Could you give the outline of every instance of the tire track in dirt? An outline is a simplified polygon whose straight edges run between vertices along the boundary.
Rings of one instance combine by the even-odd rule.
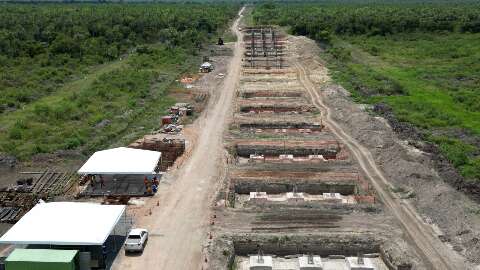
[[[456,270],[467,269],[465,264],[462,259],[439,240],[435,235],[432,229],[425,224],[412,206],[406,202],[402,202],[401,199],[393,195],[389,190],[390,184],[376,165],[373,157],[369,150],[362,146],[353,138],[346,133],[330,116],[330,108],[324,104],[322,98],[309,78],[308,71],[298,61],[295,65],[298,71],[299,80],[310,96],[313,102],[320,110],[326,123],[334,134],[345,143],[358,162],[362,170],[369,179],[383,202],[400,223],[418,252],[423,258],[425,263],[433,269],[441,270],[446,269]]]

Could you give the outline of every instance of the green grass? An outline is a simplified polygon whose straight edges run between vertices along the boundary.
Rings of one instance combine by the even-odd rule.
[[[145,53],[137,53],[132,55],[127,59],[103,66],[94,73],[84,78],[67,84],[59,90],[50,95],[33,102],[24,108],[0,117],[0,124],[5,132],[0,133],[0,151],[9,153],[25,160],[38,153],[48,153],[64,149],[80,149],[87,153],[117,142],[128,133],[139,128],[138,133],[146,133],[159,124],[159,116],[165,112],[166,108],[176,101],[167,96],[169,88],[178,76],[193,66],[192,57],[181,49],[168,49],[160,45],[150,46]],[[109,124],[102,128],[95,127],[103,120],[109,120]]]
[[[337,37],[333,42],[333,48],[329,49],[331,67],[335,79],[352,92],[359,102],[373,103],[384,102],[391,106],[398,120],[412,123],[429,134],[428,139],[437,144],[442,152],[468,181],[480,181],[480,150],[477,146],[456,137],[459,132],[465,133],[467,138],[479,139],[480,133],[480,96],[478,90],[480,81],[480,34],[462,34],[458,33],[438,34],[416,34],[399,34],[391,36],[347,36]]]

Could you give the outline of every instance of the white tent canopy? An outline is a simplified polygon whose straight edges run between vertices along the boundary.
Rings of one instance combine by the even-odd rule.
[[[212,67],[212,64],[208,62],[204,62],[201,66],[201,68],[208,68]]]
[[[78,171],[79,174],[155,174],[155,170],[161,157],[161,152],[123,147],[122,147],[95,152]]]
[[[91,203],[67,202],[53,202],[49,203],[39,203],[27,213],[7,232],[0,239],[0,243],[13,244],[36,244],[59,245],[102,245],[106,240],[122,217],[125,211],[126,206],[122,205],[103,205]]]

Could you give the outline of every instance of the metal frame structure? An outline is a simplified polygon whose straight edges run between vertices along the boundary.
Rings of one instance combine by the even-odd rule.
[[[285,37],[281,34],[272,26],[257,26],[255,27],[248,27],[244,29],[245,34],[244,37],[244,42],[245,50],[243,62],[244,62],[243,66],[246,68],[261,69],[272,69],[270,68],[280,69],[288,67],[284,58],[285,54],[284,50],[285,48]]]

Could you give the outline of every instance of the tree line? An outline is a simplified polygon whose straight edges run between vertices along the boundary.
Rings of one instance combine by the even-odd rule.
[[[269,2],[261,5],[253,11],[253,21],[258,24],[276,24],[290,27],[292,34],[305,35],[320,41],[328,41],[330,34],[345,35],[390,35],[399,33],[420,32],[467,32],[476,33],[480,32],[480,5],[471,3],[457,4],[377,4],[373,5],[343,4],[277,4]]]

